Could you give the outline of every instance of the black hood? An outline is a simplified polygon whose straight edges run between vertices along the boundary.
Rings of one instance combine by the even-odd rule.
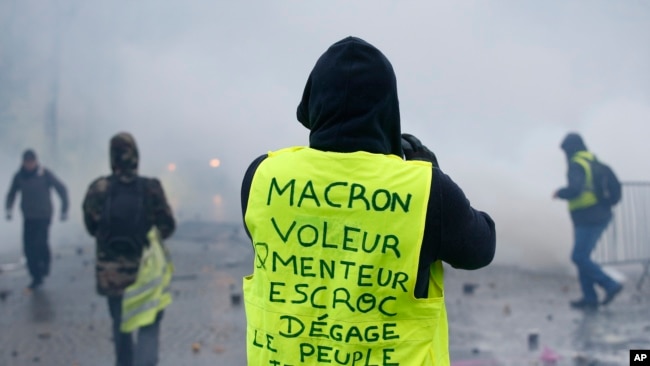
[[[400,117],[395,74],[389,61],[378,49],[361,39],[353,37],[347,37],[331,46],[318,60],[307,81],[297,112],[297,119],[310,130],[310,147],[323,151],[344,152],[366,151],[373,153],[402,155]]]
[[[587,149],[582,138],[579,134],[575,133],[569,133],[563,140],[561,144],[561,149],[565,151],[566,154],[569,158],[573,156],[576,152],[581,151],[586,151]]]

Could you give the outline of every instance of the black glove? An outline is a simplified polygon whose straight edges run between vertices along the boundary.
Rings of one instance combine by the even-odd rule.
[[[440,168],[436,158],[435,154],[422,144],[420,140],[416,137],[412,135],[408,134],[402,134],[401,137],[402,148],[404,152],[406,160],[415,160],[428,161],[432,163],[434,167]]]

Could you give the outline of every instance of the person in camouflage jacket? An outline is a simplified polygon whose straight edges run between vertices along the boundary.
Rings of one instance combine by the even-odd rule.
[[[122,252],[108,244],[111,231],[133,226],[138,228],[134,236],[142,236],[144,245],[149,245],[145,234],[155,225],[162,239],[170,237],[175,228],[175,221],[159,180],[155,178],[139,177],[138,172],[138,150],[133,136],[128,133],[119,133],[110,139],[110,157],[112,174],[98,178],[90,184],[83,202],[84,223],[88,233],[96,238],[96,275],[97,293],[107,297],[109,310],[113,323],[113,335],[117,366],[139,364],[156,365],[158,355],[158,338],[163,311],[159,312],[155,322],[138,330],[137,344],[134,344],[132,333],[121,333],[122,302],[125,289],[136,281],[142,250],[133,252]],[[133,213],[129,212],[134,204],[121,206],[114,192],[132,192],[135,184],[137,196],[127,196],[120,201],[133,203],[135,197],[137,210],[141,210],[143,216],[136,215],[138,224],[131,225]],[[108,222],[105,216],[111,216]]]
[[[175,228],[175,221],[170,207],[167,202],[162,186],[159,180],[155,178],[138,177],[138,150],[133,136],[127,133],[119,133],[112,138],[110,144],[110,157],[113,174],[109,176],[104,176],[93,181],[89,187],[83,202],[84,223],[88,233],[97,239],[96,253],[97,288],[99,294],[107,296],[121,296],[125,288],[135,281],[139,258],[130,258],[106,251],[103,245],[100,224],[108,195],[111,181],[117,181],[128,184],[134,182],[138,179],[142,179],[144,184],[144,210],[149,227],[154,226],[158,229],[163,239],[170,237]],[[111,272],[107,276],[106,272]]]

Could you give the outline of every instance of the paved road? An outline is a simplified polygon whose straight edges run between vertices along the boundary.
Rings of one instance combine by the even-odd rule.
[[[577,282],[570,273],[545,273],[495,265],[479,271],[447,270],[447,300],[450,323],[450,345],[453,366],[522,365],[542,365],[540,357],[545,347],[559,357],[555,365],[626,365],[630,348],[650,348],[650,283],[641,291],[634,290],[632,284],[641,271],[634,268],[626,269],[630,284],[616,301],[606,309],[590,314],[570,310],[567,305],[569,300],[578,296]],[[0,365],[108,366],[113,364],[110,324],[105,300],[94,293],[92,244],[88,242],[56,248],[51,276],[43,288],[31,294],[25,293],[23,289],[30,279],[22,266],[0,273]],[[242,305],[235,303],[242,277],[252,269],[252,252],[241,231],[235,226],[217,227],[186,227],[168,244],[176,266],[175,278],[172,284],[174,303],[166,312],[161,337],[161,366],[172,365],[245,365],[245,319]],[[537,348],[530,350],[528,336],[537,333]]]
[[[634,288],[641,271],[641,266],[619,269],[628,278],[624,291],[610,305],[595,312],[583,312],[570,309],[568,303],[580,296],[577,280],[572,274],[529,271],[511,267],[493,266],[476,272],[447,271],[447,300],[450,323],[450,347],[457,366],[509,365],[544,365],[541,356],[546,347],[546,355],[557,356],[556,365],[595,366],[613,365],[628,366],[629,349],[650,349],[650,283],[639,292]],[[473,294],[469,295],[463,293],[464,284],[476,284]],[[537,334],[537,347],[531,350],[528,339],[531,334]]]

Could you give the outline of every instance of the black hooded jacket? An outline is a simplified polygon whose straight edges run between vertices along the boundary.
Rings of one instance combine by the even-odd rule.
[[[395,75],[389,61],[377,48],[358,38],[348,37],[332,45],[318,60],[308,79],[297,112],[297,119],[310,130],[310,147],[318,150],[344,153],[361,151],[402,156],[400,117]],[[488,265],[493,259],[496,243],[495,224],[487,214],[473,209],[460,188],[438,168],[434,168],[430,199],[428,205],[425,231],[421,251],[415,297],[426,298],[430,265],[437,260],[442,260],[457,268],[475,269]],[[252,179],[257,168],[267,155],[256,158],[245,173],[242,185],[241,198],[242,211],[245,216]]]
[[[570,161],[577,152],[588,150],[583,140],[579,134],[575,133],[569,133],[563,140],[561,144],[561,148],[565,153],[568,162],[567,179],[568,183],[566,187],[560,188],[557,192],[557,197],[566,200],[570,200],[576,198],[582,194],[585,186],[586,174],[583,166],[576,162]],[[574,226],[583,226],[602,225],[608,223],[612,217],[611,208],[603,203],[588,207],[571,211],[571,218]]]

